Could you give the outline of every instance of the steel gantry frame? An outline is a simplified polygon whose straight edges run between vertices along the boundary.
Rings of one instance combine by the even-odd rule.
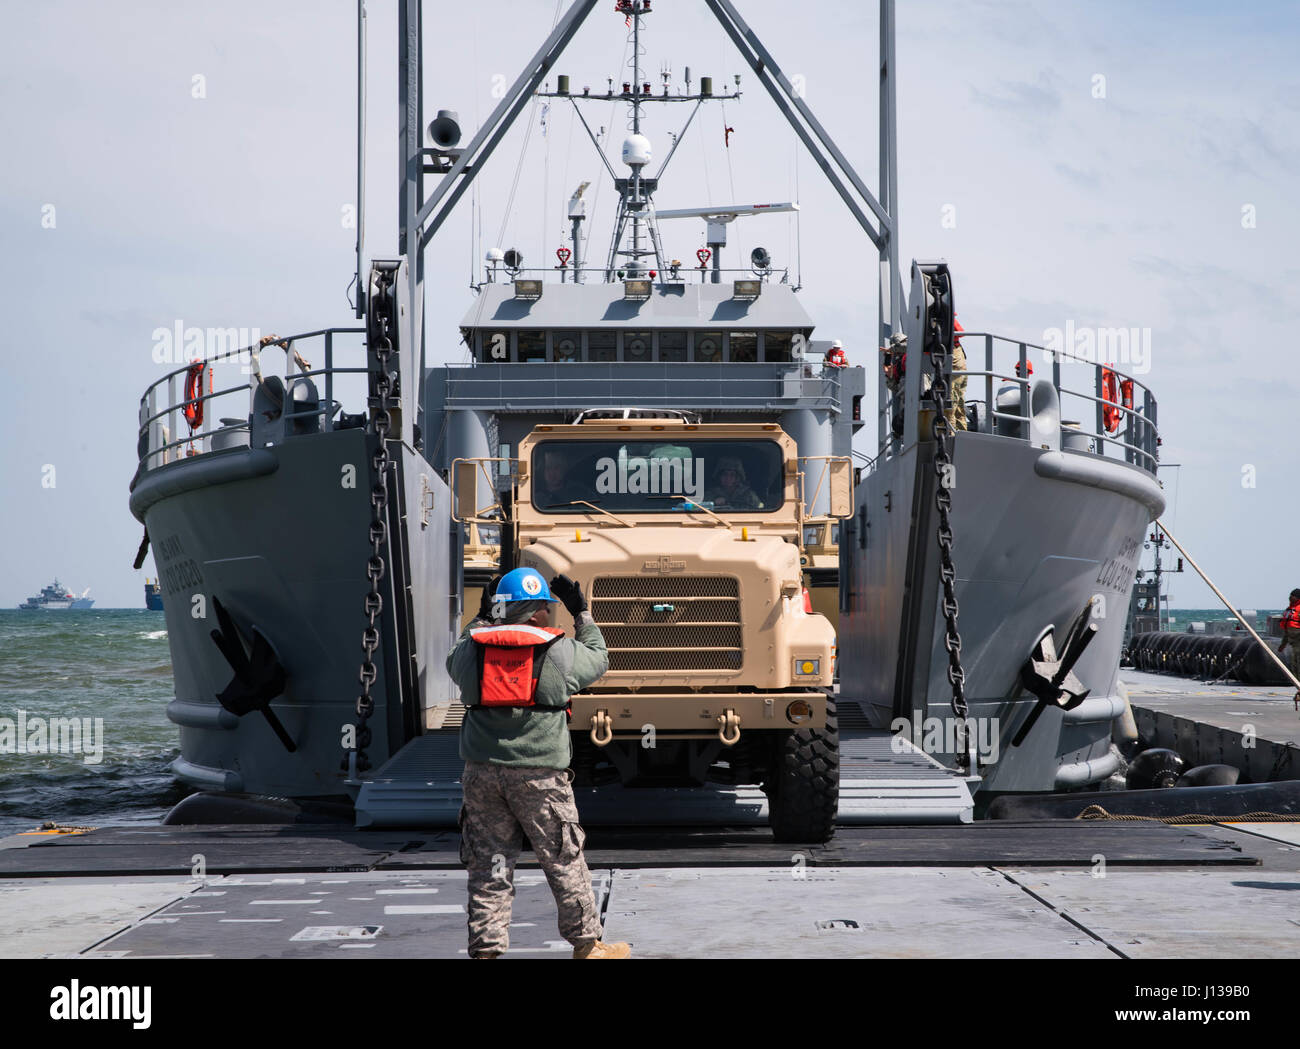
[[[423,252],[593,9],[598,0],[575,0],[426,200],[423,191],[425,152],[423,148],[421,0],[399,0],[399,47],[400,253],[407,257],[411,309],[406,320],[408,345],[419,345],[423,370]],[[895,0],[879,0],[879,197],[874,196],[731,0],[703,0],[880,254],[879,300],[881,345],[902,326],[905,302],[898,262],[898,223],[895,38]],[[358,290],[364,288],[358,251]],[[364,105],[363,84],[359,82],[359,108]],[[365,0],[359,0],[359,25]]]

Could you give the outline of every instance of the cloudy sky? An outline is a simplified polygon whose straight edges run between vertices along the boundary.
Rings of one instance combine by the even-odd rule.
[[[1149,382],[1159,400],[1170,503],[1169,525],[1240,606],[1277,608],[1300,579],[1293,528],[1298,518],[1296,300],[1300,176],[1300,7],[1291,2],[900,0],[898,38],[902,258],[948,258],[963,324],[1041,342],[1047,328],[1149,328]],[[299,331],[352,322],[345,295],[354,267],[355,5],[349,1],[49,3],[8,6],[0,53],[0,271],[11,302],[0,355],[0,605],[14,606],[56,574],[77,591],[89,585],[100,606],[138,606],[144,574],[129,568],[141,531],[127,509],[140,393],[170,367],[154,361],[155,330],[187,326]],[[644,47],[652,82],[666,61],[678,85],[685,67],[729,85],[739,72],[743,100],[703,111],[680,148],[657,201],[660,208],[799,199],[800,218],[767,217],[733,225],[729,259],[739,262],[759,243],[800,274],[818,338],[841,337],[856,361],[872,361],[876,329],[873,250],[698,1],[657,0]],[[519,247],[529,262],[550,261],[564,231],[564,203],[580,181],[593,180],[592,250],[604,256],[613,194],[593,150],[566,107],[536,108],[507,138],[478,182],[479,224],[464,206],[439,235],[429,259],[428,334],[432,363],[463,360],[454,326],[471,303],[470,265],[488,246]],[[739,7],[870,186],[876,184],[876,9],[828,1],[742,0]],[[503,0],[479,6],[425,0],[426,120],[440,107],[458,110],[468,139],[557,18],[556,0]],[[375,256],[395,251],[395,21],[390,3],[370,0],[367,245]],[[623,22],[603,0],[557,67],[578,87],[625,79]],[[587,111],[616,160],[627,112],[602,104]],[[668,254],[692,260],[703,233],[694,222],[664,223]],[[1209,607],[1210,591],[1189,575],[1173,584],[1174,606]],[[684,112],[647,127],[660,157]]]

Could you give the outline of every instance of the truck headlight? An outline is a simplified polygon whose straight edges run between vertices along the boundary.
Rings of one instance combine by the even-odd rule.
[[[812,707],[806,700],[796,700],[788,705],[786,712],[787,719],[794,724],[799,724],[809,719],[812,715]]]

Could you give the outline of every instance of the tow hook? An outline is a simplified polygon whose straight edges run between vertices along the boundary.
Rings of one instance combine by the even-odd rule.
[[[716,718],[720,726],[718,735],[721,742],[727,746],[733,746],[740,740],[740,719],[733,708],[729,708]]]
[[[612,719],[607,710],[600,709],[590,719],[591,728],[590,737],[594,745],[602,747],[608,744],[612,739]]]

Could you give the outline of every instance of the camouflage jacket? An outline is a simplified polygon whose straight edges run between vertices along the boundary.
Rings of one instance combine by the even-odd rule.
[[[566,769],[572,759],[567,716],[554,711],[567,705],[571,694],[596,682],[608,670],[608,657],[604,639],[589,612],[583,612],[576,619],[576,638],[560,638],[546,651],[534,699],[536,706],[551,710],[509,707],[466,709],[460,735],[460,757],[465,760],[512,766]],[[448,673],[459,688],[466,708],[477,705],[479,688],[477,657],[474,643],[469,636],[470,629],[485,625],[487,621],[472,619],[445,661]]]

